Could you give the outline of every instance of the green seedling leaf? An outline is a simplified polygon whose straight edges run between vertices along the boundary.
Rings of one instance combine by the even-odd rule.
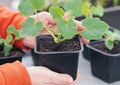
[[[30,3],[29,5],[29,0],[21,0],[18,8],[21,13],[26,16],[31,16],[35,11],[32,7]]]
[[[16,29],[14,25],[12,25],[8,27],[7,31],[8,35],[10,34],[14,34],[16,37],[17,39],[19,36],[19,31],[17,30]]]
[[[91,8],[93,15],[103,16],[104,14],[104,8],[100,5],[96,5],[98,6],[92,6]]]
[[[65,11],[70,11],[73,15],[73,16],[77,17],[82,15],[82,0],[67,0],[63,7],[64,7]]]
[[[8,44],[9,43],[4,43],[4,51],[3,49],[4,53],[4,56],[7,57],[9,55],[12,48],[12,45]]]
[[[107,39],[105,41],[105,45],[109,50],[113,50],[112,49],[114,46],[114,42]]]
[[[33,13],[34,13],[38,10],[42,10],[40,9],[44,8],[45,4],[45,0],[21,0],[19,6],[18,5],[19,10],[23,15],[28,16],[33,15]]]
[[[114,32],[110,31],[108,31],[105,33],[107,41],[108,40],[114,42],[116,40],[120,40],[120,35],[118,30],[114,30]]]
[[[52,15],[54,19],[58,19],[64,16],[64,10],[63,9],[58,7],[59,6],[54,6],[50,7],[49,11],[51,15]]]
[[[21,31],[20,29],[20,34],[19,38],[22,38],[28,36],[34,36],[41,32],[43,26],[41,22],[35,23],[33,18],[28,18],[23,24]]]
[[[45,0],[28,0],[29,2],[32,6],[34,10],[40,10],[44,8],[45,6]]]
[[[62,36],[66,39],[70,39],[74,37],[76,34],[76,25],[72,19],[70,19],[67,21],[61,18],[62,19],[59,19],[57,26],[57,28]]]
[[[90,10],[91,4],[89,1],[85,1],[82,6],[82,14],[86,17],[91,17],[92,15],[91,8]]]
[[[4,38],[4,42],[8,44],[10,44],[11,43],[13,39],[11,35],[9,36],[7,36],[5,40]]]
[[[110,36],[114,38],[114,40],[120,40],[120,35],[116,33],[114,33]]]
[[[83,37],[89,40],[96,40],[101,39],[103,34],[107,31],[109,27],[108,24],[107,24],[99,19],[97,18],[87,18],[83,20],[82,21],[82,25],[86,27],[86,30],[83,31],[82,34]]]

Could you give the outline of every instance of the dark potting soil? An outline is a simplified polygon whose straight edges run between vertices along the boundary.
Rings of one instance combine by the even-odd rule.
[[[13,48],[8,56],[11,57],[23,56],[24,54],[21,50],[17,48]],[[5,57],[4,54],[3,50],[3,46],[0,46],[0,58]]]
[[[7,56],[12,57],[23,56],[23,55],[24,54],[19,51],[11,51],[10,55]],[[3,51],[0,51],[0,58],[5,57]]]
[[[79,41],[78,41],[74,38],[70,40],[67,40],[58,44],[54,42],[55,41],[51,38],[44,38],[42,39],[41,39],[37,42],[39,42],[38,46],[37,50],[38,48],[38,51],[46,52],[50,52],[61,51],[73,51],[80,50],[81,49]]]
[[[109,54],[116,54],[120,53],[120,42],[116,41],[114,45],[114,48],[112,50],[108,50],[105,46],[104,43],[101,43],[92,45],[92,47],[93,47],[102,51]]]

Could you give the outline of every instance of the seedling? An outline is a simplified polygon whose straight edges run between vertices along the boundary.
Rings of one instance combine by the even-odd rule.
[[[97,0],[94,1],[94,3],[91,2],[91,0],[83,0],[83,6],[82,4],[83,9],[82,12],[84,16],[88,18],[92,18],[94,16],[100,16],[100,17],[104,15],[104,9],[102,5],[101,6],[101,1]]]
[[[29,18],[27,19],[26,20],[22,25],[22,28],[20,30],[16,30],[16,28],[12,25],[8,27],[7,33],[7,37],[4,39],[0,37],[0,44],[4,46],[3,51],[4,51],[4,55],[7,56],[9,55],[11,50],[13,47],[13,45],[15,41],[23,38],[29,36],[34,36],[39,33],[40,29],[38,28],[42,27],[42,24],[38,22],[39,23],[33,24],[34,20],[30,18]],[[16,36],[14,37],[14,39],[12,35]]]
[[[44,29],[44,30],[48,31],[49,34],[53,37],[55,42],[57,43],[62,42],[69,39],[73,38],[76,35],[80,34],[85,38],[89,40],[96,40],[101,39],[103,34],[107,31],[109,27],[105,22],[100,20],[101,19],[95,18],[86,18],[82,20],[81,19],[82,24],[86,29],[80,32],[77,32],[76,29],[76,25],[74,21],[74,18],[80,16],[82,16],[82,9],[83,11],[82,4],[83,4],[82,0],[67,0],[63,6],[64,10],[61,8],[57,6],[51,6],[49,9],[49,11],[50,13],[57,22],[56,29],[57,27],[57,31],[54,30],[43,24],[40,20],[36,23],[35,23],[34,19],[29,16],[33,15],[35,13],[38,17],[38,19],[40,19],[39,14],[38,16],[37,10],[39,10],[43,8],[45,3],[45,0],[21,0],[19,5],[19,9],[21,13],[27,17],[26,21],[24,22],[23,23],[21,30],[15,30],[15,28],[14,26],[10,26],[7,32],[8,32],[8,38],[7,36],[6,40],[2,39],[1,39],[3,44],[4,41],[4,46],[5,56],[7,56],[8,55],[10,51],[9,49],[11,49],[13,44],[15,40],[18,40],[27,36],[33,36],[39,33]],[[66,12],[69,12],[71,15],[66,19],[63,17]],[[14,34],[16,37],[12,40],[11,34]],[[8,40],[10,41],[6,43],[7,39]]]
[[[120,31],[115,29],[112,33],[112,31],[108,31],[104,34],[105,40],[105,46],[110,50],[112,50],[114,46],[114,44],[116,41],[120,41]]]
[[[43,24],[43,27],[41,27],[41,30],[45,29],[46,30],[51,34],[49,35],[52,35],[55,41],[56,42],[58,43],[67,39],[71,39],[72,38],[76,35],[78,34],[82,34],[82,36],[89,40],[94,39],[100,39],[104,33],[108,30],[109,26],[104,22],[97,18],[87,18],[81,21],[83,26],[87,27],[85,28],[87,29],[79,33],[76,30],[76,24],[74,22],[74,18],[80,16],[82,16],[82,0],[67,0],[64,5],[64,7],[63,5],[64,10],[61,8],[57,6],[51,6],[49,9],[49,11],[50,13],[57,22],[57,25],[56,25],[58,32],[55,31],[48,27]],[[21,0],[20,4],[19,5],[19,9],[21,13],[29,17],[31,15],[34,13],[36,13],[36,15],[38,15],[37,12],[41,7],[39,6],[44,5],[40,3],[44,3],[44,0]],[[70,16],[68,17],[70,18],[64,19],[63,17],[66,12],[68,12],[72,15]],[[62,39],[60,38],[63,37]],[[39,16],[38,17],[39,19]]]

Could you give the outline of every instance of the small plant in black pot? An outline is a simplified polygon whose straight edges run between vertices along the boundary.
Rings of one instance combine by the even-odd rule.
[[[10,63],[15,61],[16,60],[17,60],[21,61],[22,59],[22,55],[23,57],[25,53],[21,50],[15,47],[13,46],[15,45],[13,45],[16,40],[19,40],[25,37],[33,36],[37,35],[40,31],[40,30],[39,28],[43,25],[40,23],[33,23],[33,24],[31,23],[35,21],[34,20],[33,18],[29,18],[27,19],[23,22],[22,27],[20,30],[17,30],[14,25],[9,26],[7,30],[7,34],[6,38],[4,38],[0,37],[0,64],[2,64],[10,62]],[[30,29],[29,27],[30,25]]]
[[[44,30],[45,30],[50,34],[48,35],[43,35],[37,36],[36,41],[36,45],[34,50],[32,50],[33,59],[35,64],[38,65],[46,66],[47,67],[54,71],[62,73],[66,73],[72,76],[74,80],[76,78],[78,63],[79,56],[81,52],[83,49],[83,47],[78,35],[80,34],[85,38],[89,40],[96,40],[101,39],[103,34],[108,30],[109,26],[104,22],[97,18],[88,18],[81,20],[83,26],[87,28],[83,31],[77,32],[76,29],[77,27],[74,21],[74,18],[78,16],[82,16],[82,0],[69,0],[65,2],[64,7],[63,5],[64,10],[61,8],[57,6],[51,6],[49,9],[49,11],[52,16],[57,22],[56,26],[57,30],[57,31],[49,27],[42,24],[41,31]],[[40,4],[45,0],[21,0],[20,5],[19,3],[19,8],[22,14],[27,15],[31,15],[35,12],[37,16],[37,12],[35,11],[40,9]],[[64,19],[64,14],[67,12],[71,13],[70,14],[70,16],[66,19]],[[38,15],[38,19],[40,18]],[[39,23],[41,23],[40,20]],[[30,26],[27,27],[30,28]],[[32,10],[29,10],[30,9]]]
[[[7,35],[5,39],[1,37],[0,38],[0,65],[6,63],[10,62],[8,63],[10,63],[17,60],[21,61],[22,60],[22,56],[24,56],[24,52],[21,50],[15,47],[13,47],[13,43],[14,43],[16,39],[17,41],[17,37],[13,39],[12,33],[13,34],[15,34],[16,36],[17,32],[14,26],[9,26],[8,30],[7,31]]]
[[[98,17],[102,17],[104,14],[104,9],[102,5],[101,6],[101,1],[99,0],[91,1],[93,0],[83,0],[83,4],[82,5],[83,9],[82,10],[82,14],[83,16],[82,17],[80,16],[75,19],[80,20],[84,18],[89,18]],[[88,59],[86,60],[90,60],[90,56],[89,58],[90,54],[89,50],[86,46],[86,44],[84,44],[84,49],[82,55],[83,53],[83,58]],[[94,41],[95,40],[91,40],[90,42]],[[93,2],[94,2],[94,3],[93,4]]]
[[[100,41],[96,41],[92,42],[88,45],[87,46],[90,51],[91,61],[92,72],[94,76],[95,75],[97,77],[98,77],[103,80],[109,83],[111,83],[115,81],[120,80],[120,71],[119,67],[120,63],[120,47],[119,49],[120,45],[120,32],[117,30],[112,31],[114,32],[110,31],[107,31],[104,35],[105,39],[104,39]]]

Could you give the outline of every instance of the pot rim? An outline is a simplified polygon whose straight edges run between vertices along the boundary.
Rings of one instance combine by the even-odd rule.
[[[104,40],[103,38],[102,40],[96,41],[94,41],[86,45],[88,48],[98,52],[105,55],[110,56],[117,57],[115,56],[120,56],[120,53],[116,54],[112,54],[106,53],[102,51],[91,46],[92,44],[96,44],[98,42],[103,42]]]
[[[80,50],[72,51],[63,51],[51,52],[38,52],[37,49],[37,44],[36,43],[38,42],[35,43],[34,52],[38,54],[56,54],[69,53],[78,53],[83,51],[84,50],[82,42],[79,36],[79,40],[81,48]],[[46,35],[39,35],[42,36],[49,36],[45,34]],[[37,36],[36,39],[37,41]]]

